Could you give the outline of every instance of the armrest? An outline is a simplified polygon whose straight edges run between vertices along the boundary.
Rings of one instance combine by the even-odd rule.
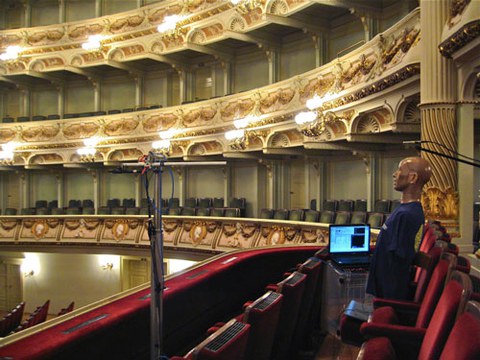
[[[393,347],[389,339],[385,337],[377,337],[369,340],[363,343],[357,357],[357,360],[369,359],[382,360],[391,360],[396,359],[396,355]]]
[[[403,312],[402,311],[411,313],[414,312],[418,313],[418,312],[420,308],[420,304],[412,301],[405,301],[389,299],[378,298],[374,298],[373,301],[373,305],[374,309],[386,306],[388,306],[392,307],[395,311],[399,312]]]
[[[409,346],[413,345],[417,347],[420,347],[426,332],[426,328],[417,328],[408,326],[388,324],[379,324],[366,322],[361,325],[360,330],[361,334],[368,338],[385,337],[389,338],[392,343],[409,345]]]

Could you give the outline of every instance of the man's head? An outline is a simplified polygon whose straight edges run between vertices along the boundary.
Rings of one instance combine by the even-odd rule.
[[[407,189],[421,191],[423,187],[430,179],[432,172],[431,166],[428,161],[420,157],[408,157],[401,161],[398,168],[393,174],[394,180],[394,186],[395,190],[405,192]]]

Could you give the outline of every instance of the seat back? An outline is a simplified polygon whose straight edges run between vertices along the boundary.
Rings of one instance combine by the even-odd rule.
[[[469,301],[463,314],[459,317],[450,333],[440,356],[440,360],[461,360],[480,359],[480,303],[475,301]]]
[[[262,219],[272,219],[273,217],[273,213],[274,213],[273,209],[264,208],[262,209],[261,209],[259,218]]]
[[[439,260],[442,253],[442,249],[438,247],[433,247],[427,255],[428,259],[427,263],[422,266],[418,266],[418,279],[416,282],[415,295],[414,293],[413,301],[419,303],[423,300],[425,293],[432,276],[434,270],[437,265]]]
[[[268,291],[245,308],[242,321],[251,325],[250,332],[246,354],[246,359],[269,359],[272,349],[276,329],[278,324],[280,312],[283,300],[283,295],[276,292]]]
[[[212,206],[215,208],[220,208],[224,207],[225,203],[224,205],[224,198],[220,198],[214,197],[216,198],[213,198]]]
[[[439,299],[443,291],[445,282],[455,266],[456,260],[454,256],[442,254],[442,257],[436,265],[429,282],[422,302],[421,303],[416,322],[416,327],[425,328],[429,325]]]
[[[330,224],[334,223],[335,219],[335,212],[333,211],[328,210],[324,210],[320,213],[319,222],[321,223],[325,223]]]
[[[351,224],[366,224],[367,214],[365,211],[353,211],[352,214],[351,221],[350,219]]]
[[[379,212],[371,212],[370,214],[369,212],[367,219],[367,223],[373,228],[379,228],[383,225],[385,217],[385,216],[383,213]]]
[[[303,221],[304,219],[305,213],[303,209],[294,209],[289,212],[289,220],[292,221]]]
[[[250,325],[232,319],[202,342],[192,350],[192,359],[201,360],[207,360],[211,359],[220,360],[241,360],[245,359],[245,353],[250,329]]]
[[[400,206],[401,202],[400,200],[396,199],[394,200],[392,200],[390,206],[390,212],[392,212],[397,208]]]
[[[389,213],[390,211],[391,200],[382,199],[375,201],[374,211],[376,212],[385,213]]]
[[[349,224],[351,219],[351,212],[349,211],[337,211],[335,217],[335,224],[343,225],[345,224]]]
[[[308,210],[305,212],[305,216],[304,220],[307,222],[318,222],[320,213],[318,211],[314,210]]]
[[[273,219],[280,220],[287,220],[289,215],[289,210],[287,209],[276,209],[275,211],[274,209]]]
[[[199,216],[210,216],[211,212],[210,208],[199,207],[196,212],[196,215]]]
[[[357,199],[356,201],[355,199],[354,207],[353,211],[360,211],[367,212],[367,200],[363,199]]]
[[[198,207],[201,208],[210,208],[212,205],[212,198],[200,198],[198,201]]]
[[[339,200],[338,205],[337,211],[349,211],[349,212],[353,211],[354,205],[354,201],[352,200]]]
[[[418,356],[418,360],[423,360],[438,359],[449,334],[454,325],[456,319],[464,310],[471,292],[471,284],[469,276],[459,271],[454,271],[450,279],[444,289],[436,307],[429,325],[426,331]]]
[[[289,356],[289,352],[298,317],[306,283],[307,276],[297,271],[295,271],[282,281],[278,283],[273,287],[268,287],[269,290],[277,289],[275,291],[280,293],[284,296],[282,308],[280,313],[279,324],[277,327],[272,354],[272,358],[278,360],[291,358]]]
[[[225,211],[224,216],[227,217],[240,217],[241,213],[240,209],[238,208],[226,208]]]
[[[333,211],[333,212],[337,211],[338,203],[338,201],[336,200],[326,200],[323,202],[323,206],[322,210]]]
[[[191,207],[183,207],[181,211],[181,215],[190,216],[195,216],[196,214],[196,209]]]
[[[197,207],[198,203],[196,198],[192,197],[185,199],[184,207],[194,208]]]
[[[223,208],[212,208],[211,211],[210,215],[216,217],[223,217],[225,212],[225,209]]]

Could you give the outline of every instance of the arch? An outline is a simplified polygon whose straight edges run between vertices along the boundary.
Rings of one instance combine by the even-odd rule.
[[[373,111],[368,112],[358,116],[352,121],[351,128],[351,132],[354,133],[364,134],[369,133],[376,133],[382,131],[380,130],[393,122],[393,112],[388,108],[384,107]]]
[[[42,71],[46,69],[58,67],[64,68],[66,62],[64,58],[60,56],[54,56],[56,57],[42,58],[36,59],[30,63],[29,68],[29,70],[38,71]]]
[[[467,77],[463,84],[461,85],[460,98],[459,100],[464,101],[472,101],[480,98],[480,66],[478,66],[473,69]]]
[[[105,154],[105,159],[108,161],[126,161],[137,160],[145,154],[138,148],[126,148],[124,149],[116,149],[112,150]]]
[[[215,140],[200,142],[190,144],[187,148],[186,151],[187,156],[199,156],[212,155],[221,154],[223,151],[223,144]]]
[[[398,109],[396,113],[395,119],[397,123],[401,123],[418,124],[420,123],[420,110],[418,106],[420,103],[420,99],[418,95],[416,95],[411,97],[403,99],[403,101],[399,104]]]
[[[48,153],[44,154],[35,154],[30,157],[27,162],[30,165],[34,165],[53,164],[60,164],[64,163],[64,159],[62,155],[58,153]]]
[[[289,11],[289,7],[287,2],[284,0],[273,0],[266,4],[265,11],[267,13],[269,13],[277,15],[281,15],[285,14]]]

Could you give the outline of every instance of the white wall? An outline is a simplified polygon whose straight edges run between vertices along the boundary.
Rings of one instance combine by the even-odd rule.
[[[222,167],[218,166],[213,167],[193,167],[188,170],[187,175],[187,180],[186,197],[194,197],[198,198],[211,197],[211,198],[218,197],[224,197],[224,176]]]
[[[75,301],[75,309],[112,295],[121,291],[119,259],[111,270],[103,270],[100,265],[98,255],[75,254],[58,254],[34,253],[40,264],[40,270],[33,275],[25,278],[23,288],[26,305],[25,312],[32,312],[38,306],[42,305],[46,300],[50,299],[50,305],[49,314],[57,314],[60,309],[67,306],[71,301]]]
[[[361,160],[343,161],[336,161],[331,163],[329,176],[330,180],[329,192],[327,198],[340,200],[341,199],[366,199],[368,188],[365,166],[364,162]]]
[[[75,172],[71,172],[65,173],[64,180],[64,206],[67,206],[69,200],[76,200],[93,199],[93,178],[91,174],[84,172],[77,171]]]

